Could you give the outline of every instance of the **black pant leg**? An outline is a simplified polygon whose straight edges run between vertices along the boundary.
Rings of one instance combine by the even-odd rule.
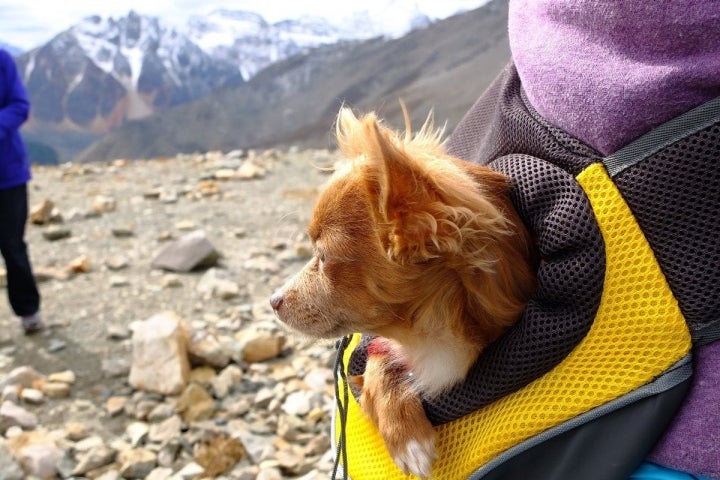
[[[0,190],[0,250],[5,262],[7,273],[7,286],[9,302],[16,315],[20,316],[34,314],[39,310],[40,302],[40,297],[28,255],[27,246],[24,240],[25,229],[28,213],[28,197],[26,184],[8,189]]]

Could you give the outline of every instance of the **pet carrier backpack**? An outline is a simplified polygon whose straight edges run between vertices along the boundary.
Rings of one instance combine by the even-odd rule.
[[[693,346],[718,340],[720,330],[720,99],[714,100],[664,124],[607,158],[543,120],[526,100],[515,68],[510,64],[471,109],[446,143],[450,155],[490,166],[512,178],[514,204],[535,236],[542,260],[538,272],[539,287],[519,323],[483,352],[464,383],[425,404],[427,414],[437,431],[438,458],[433,469],[434,479],[567,479],[600,480],[627,479],[668,426],[691,384]],[[407,478],[391,460],[374,425],[363,413],[343,378],[363,373],[369,336],[354,335],[340,342],[334,433],[345,475],[354,480],[401,480]]]

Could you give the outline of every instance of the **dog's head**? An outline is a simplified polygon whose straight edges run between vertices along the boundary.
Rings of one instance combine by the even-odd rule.
[[[345,166],[337,170],[319,195],[308,231],[314,246],[314,255],[304,268],[272,296],[271,303],[279,318],[289,326],[310,336],[331,338],[354,332],[372,333],[396,338],[414,329],[431,331],[431,322],[445,322],[445,328],[468,328],[448,326],[447,322],[465,322],[481,316],[480,322],[491,322],[491,326],[483,325],[480,330],[498,330],[497,324],[504,326],[521,311],[529,289],[528,242],[508,199],[509,186],[506,177],[487,168],[469,164],[447,156],[430,119],[416,135],[396,132],[386,127],[372,113],[358,118],[348,109],[341,109],[337,124],[337,140],[341,151],[349,160]],[[481,336],[483,340],[498,336],[496,332]],[[469,336],[480,335],[470,326]]]

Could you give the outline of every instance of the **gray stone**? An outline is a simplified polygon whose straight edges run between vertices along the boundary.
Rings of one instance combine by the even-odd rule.
[[[189,272],[197,268],[208,267],[216,264],[220,256],[219,253],[207,237],[206,233],[200,229],[183,236],[175,241],[165,246],[156,256],[152,262],[153,268],[179,272]]]
[[[38,423],[36,415],[30,412],[10,401],[6,400],[0,406],[0,432],[5,432],[9,427],[16,426],[26,429],[34,429]]]

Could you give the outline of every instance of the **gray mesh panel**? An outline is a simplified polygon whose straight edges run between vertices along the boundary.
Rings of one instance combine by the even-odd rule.
[[[517,325],[484,351],[464,382],[441,396],[426,403],[426,412],[434,425],[454,420],[519,389],[553,368],[580,342],[590,328],[600,303],[605,269],[604,246],[600,232],[586,196],[573,177],[551,163],[525,155],[509,155],[491,163],[491,167],[508,175],[513,181],[514,202],[521,217],[536,235],[542,262],[538,270],[539,287]]]
[[[716,124],[670,146],[618,174],[614,179],[637,219],[653,250],[692,330],[697,330],[720,319],[720,191],[720,125]]]

